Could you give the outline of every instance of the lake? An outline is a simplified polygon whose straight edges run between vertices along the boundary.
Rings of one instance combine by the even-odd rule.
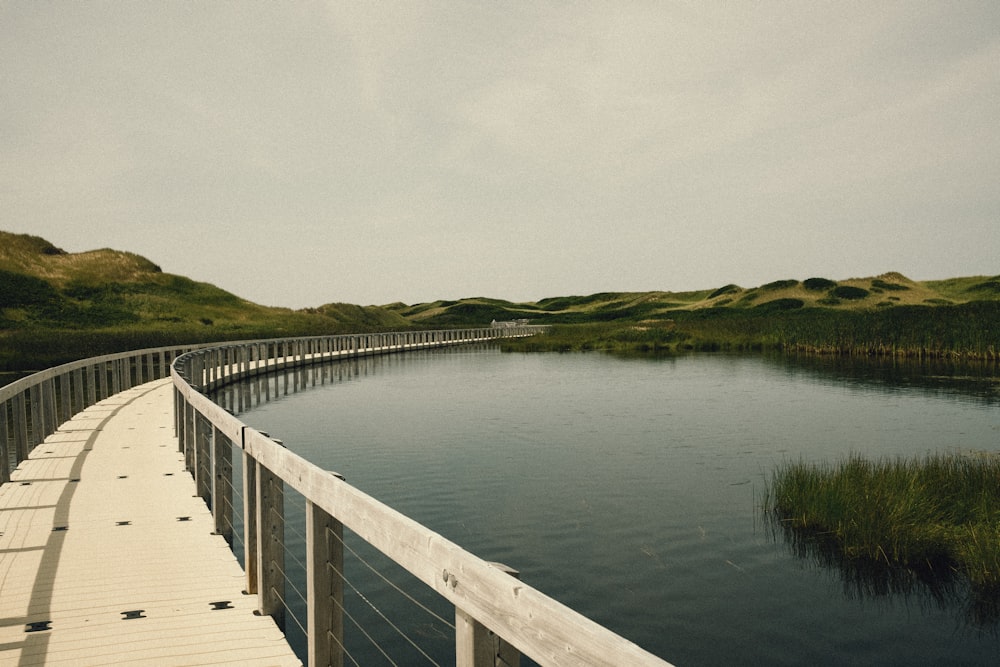
[[[960,586],[946,594],[911,582],[897,585],[865,580],[800,554],[761,519],[760,498],[773,469],[786,460],[836,462],[855,452],[871,457],[922,456],[930,452],[1000,451],[1000,385],[993,369],[831,359],[703,354],[662,358],[624,358],[602,354],[505,354],[487,345],[353,360],[256,381],[226,391],[217,398],[238,412],[238,395],[246,399],[242,420],[283,440],[286,446],[483,558],[515,567],[524,581],[676,665],[840,665],[995,664],[1000,658],[997,624],[972,617]],[[344,604],[366,625],[379,621],[375,608],[389,617],[437,663],[453,663],[453,634],[444,623],[417,611],[351,557],[346,576],[365,585],[363,598],[348,590]],[[349,652],[363,665],[390,663],[345,621]],[[397,664],[432,664],[398,636],[379,643]],[[411,582],[348,535],[348,545],[409,590]],[[290,550],[300,541],[301,501],[287,499]],[[450,622],[454,611],[420,586],[412,595]],[[293,558],[287,561],[290,581],[302,579]],[[260,401],[265,382],[271,401]]]

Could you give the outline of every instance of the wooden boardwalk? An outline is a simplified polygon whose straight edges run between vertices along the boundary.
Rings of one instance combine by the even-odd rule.
[[[301,665],[271,617],[254,615],[256,595],[244,595],[245,575],[222,536],[213,535],[214,521],[204,502],[198,496],[174,437],[172,384],[168,379],[143,384],[110,397],[76,415],[45,440],[11,475],[11,482],[0,486],[0,665]]]

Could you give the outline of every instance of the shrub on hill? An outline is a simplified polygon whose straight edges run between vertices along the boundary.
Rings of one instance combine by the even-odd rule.
[[[708,298],[710,299],[727,294],[738,292],[740,290],[739,286],[733,284],[729,284],[716,290],[710,294]]]
[[[759,310],[775,311],[792,310],[802,308],[805,304],[801,299],[793,298],[781,298],[759,304],[754,307]]]
[[[40,278],[24,274],[0,270],[0,308],[14,308],[30,306],[49,306],[59,301],[60,297],[58,293],[48,282]]]
[[[803,286],[807,289],[813,291],[824,291],[836,287],[837,283],[831,280],[823,278],[813,277],[803,281]]]
[[[873,279],[871,284],[874,289],[879,289],[889,291],[905,291],[910,289],[909,286],[901,284],[888,282],[880,279]]]
[[[798,280],[791,279],[789,280],[781,280],[772,282],[761,286],[760,289],[768,291],[772,291],[791,288],[797,286],[799,282]]]
[[[1000,276],[977,284],[969,288],[968,292],[985,292],[997,294],[1000,294]]]
[[[831,295],[836,298],[851,300],[858,300],[866,298],[870,293],[869,291],[862,288],[844,285],[846,286],[838,286],[831,291]]]

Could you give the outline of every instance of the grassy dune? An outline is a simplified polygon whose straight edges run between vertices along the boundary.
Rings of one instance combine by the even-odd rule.
[[[208,284],[164,272],[154,263],[135,254],[106,249],[70,254],[37,237],[0,232],[0,370],[40,369],[78,358],[131,349],[183,343],[410,328],[410,323],[396,313],[381,308],[334,304],[304,310],[264,307]]]
[[[995,360],[1000,349],[1000,277],[978,276],[920,283],[895,272],[870,278],[778,280],[751,289],[733,284],[699,291],[614,292],[545,298],[537,302],[517,303],[483,297],[409,305],[397,303],[379,307],[333,304],[299,310],[260,306],[206,283],[162,272],[156,264],[135,254],[107,249],[69,254],[38,237],[0,232],[0,370],[39,368],[86,355],[171,343],[396,329],[486,326],[493,320],[529,319],[532,323],[553,325],[550,334],[507,344],[508,349],[537,350],[603,349],[624,352],[660,353],[693,350],[777,350],[816,353],[942,357]]]

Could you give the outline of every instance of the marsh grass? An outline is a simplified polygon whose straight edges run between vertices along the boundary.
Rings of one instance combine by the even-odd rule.
[[[750,308],[709,308],[693,311],[671,311],[666,314],[646,313],[622,319],[601,320],[591,312],[584,315],[591,320],[572,323],[551,321],[543,317],[532,317],[532,322],[553,325],[546,335],[505,343],[504,348],[510,351],[563,351],[596,349],[614,351],[628,349],[667,352],[710,351],[718,350],[739,352],[769,350],[824,355],[996,361],[1000,352],[997,325],[1000,320],[1000,301],[978,302],[948,306],[901,306],[865,311],[843,311],[806,307],[798,299],[782,298]],[[617,318],[623,311],[609,313]]]
[[[833,467],[800,462],[786,463],[776,470],[766,489],[762,507],[772,526],[785,535],[798,554],[810,553],[865,582],[919,580],[937,590],[954,589],[956,578],[968,587],[970,614],[996,620],[997,600],[1000,595],[1000,456],[993,454],[934,454],[918,460],[897,459],[872,461],[856,455]],[[875,572],[882,573],[877,577],[865,576]]]
[[[609,324],[599,323],[571,325],[561,324],[552,325],[545,333],[527,338],[502,340],[500,344],[503,351],[534,352],[546,351],[553,352],[573,352],[598,350],[616,353],[671,353],[676,351],[678,343],[687,337],[676,331],[672,320],[646,323]]]

